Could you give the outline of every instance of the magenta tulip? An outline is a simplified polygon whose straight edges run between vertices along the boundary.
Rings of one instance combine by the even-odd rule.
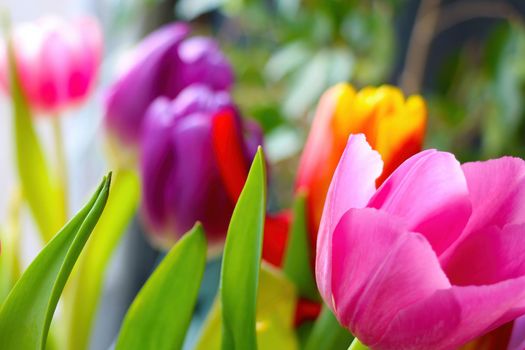
[[[218,45],[214,40],[204,37],[193,37],[187,38],[190,29],[183,23],[175,23],[163,27],[148,35],[135,49],[127,59],[127,64],[122,73],[109,90],[106,101],[106,111],[105,120],[107,128],[124,144],[133,145],[139,141],[146,112],[151,103],[158,97],[175,98],[183,89],[192,84],[203,84],[216,91],[228,90],[233,82],[233,72],[226,58],[220,50]]]
[[[406,161],[376,190],[375,181],[381,174],[383,165],[380,155],[371,149],[363,135],[351,135],[331,183],[324,209],[317,243],[316,278],[322,296],[341,324],[348,328],[360,341],[372,349],[453,349],[520,316],[525,314],[525,163],[522,159],[507,157],[489,161],[460,164],[452,154],[430,150],[418,153]]]
[[[102,33],[98,23],[93,18],[83,17],[68,22],[58,17],[44,17],[36,21],[22,24],[14,28],[12,39],[17,69],[23,92],[32,108],[38,111],[52,114],[77,104],[85,99],[93,87],[100,63],[102,51]],[[6,48],[5,44],[1,47],[0,62],[0,82],[4,89],[8,91],[8,71],[6,55]]]

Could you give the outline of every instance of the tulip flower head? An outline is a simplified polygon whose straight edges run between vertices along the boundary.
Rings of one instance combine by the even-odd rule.
[[[83,17],[68,21],[61,18],[49,16],[41,18],[36,21],[21,24],[15,27],[12,34],[12,41],[17,72],[21,85],[22,90],[28,102],[34,110],[50,114],[56,113],[64,109],[78,104],[86,98],[93,87],[99,67],[102,51],[102,33],[98,23],[93,18]],[[5,43],[0,47],[0,85],[8,92],[9,81],[7,62],[7,49]]]
[[[307,202],[309,217],[309,229],[312,244],[315,244],[318,229],[329,185],[350,134],[355,133],[364,133],[372,148],[379,152],[384,162],[384,172],[378,180],[379,184],[406,159],[421,150],[426,120],[426,106],[421,96],[411,96],[405,99],[401,91],[393,86],[367,87],[359,91],[347,84],[338,84],[327,91],[321,98],[301,159],[298,172],[296,187],[304,190],[308,193]]]
[[[404,162],[376,190],[376,179],[381,176],[383,164],[379,153],[373,150],[362,135],[351,135],[329,189],[318,236],[316,262],[316,280],[322,296],[341,324],[372,349],[453,349],[518,317],[525,313],[525,161],[509,157],[460,165],[452,154],[430,150],[418,153]]]
[[[143,184],[143,203],[142,210],[153,235],[153,240],[166,247],[170,245],[193,226],[196,221],[202,222],[211,246],[223,242],[236,200],[242,189],[249,166],[258,146],[262,143],[262,132],[257,126],[241,119],[227,92],[221,91],[217,92],[203,85],[193,85],[183,90],[173,101],[160,96],[147,111],[141,143],[141,172]]]
[[[158,97],[173,99],[184,89],[191,84],[202,84],[215,91],[228,90],[233,82],[233,72],[227,60],[220,50],[217,43],[213,39],[202,37],[195,37],[187,38],[190,29],[184,24],[177,23],[165,26],[148,35],[127,58],[125,67],[116,81],[110,88],[107,96],[105,120],[107,128],[117,137],[121,143],[134,145],[139,141],[146,112],[152,102]]]

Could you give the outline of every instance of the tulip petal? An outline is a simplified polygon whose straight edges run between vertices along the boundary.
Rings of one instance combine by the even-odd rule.
[[[228,60],[221,51],[217,42],[211,38],[203,37],[192,37],[183,41],[178,50],[180,59],[187,68],[176,73],[181,75],[179,84],[186,86],[196,82],[204,82],[210,87],[215,90],[228,90],[233,83],[234,79],[234,75],[233,70]]]
[[[513,328],[510,341],[508,346],[508,350],[520,350],[525,349],[525,316],[521,316],[513,322]]]
[[[267,214],[265,219],[263,240],[262,257],[266,262],[268,262],[277,267],[281,267],[284,254],[288,239],[288,234],[290,227],[291,216],[289,212],[281,212],[274,214]]]
[[[363,134],[350,136],[345,150],[335,172],[326,198],[324,210],[320,225],[317,243],[316,268],[317,283],[321,294],[326,301],[331,301],[332,239],[332,234],[342,215],[351,208],[363,208],[375,191],[375,180],[380,176],[383,165],[379,154],[370,148]]]
[[[471,207],[467,184],[459,163],[452,154],[433,150],[421,152],[404,162],[380,187],[368,205],[400,217],[407,221],[409,230],[423,234],[428,240],[439,256],[461,233],[467,222],[471,212]]]
[[[495,225],[501,227],[510,223],[520,223],[525,222],[525,218],[523,215],[525,208],[525,162],[520,158],[503,157],[503,158],[481,162],[464,163],[462,167],[466,177],[473,208],[473,214],[470,220],[467,228],[467,232],[473,232],[480,228]]]
[[[422,146],[427,115],[424,100],[419,96],[414,95],[408,98],[405,106],[396,113],[380,113],[376,121],[376,141],[374,147],[382,156],[385,166],[384,171],[378,183],[382,183],[395,169],[401,165],[403,161],[420,151]]]
[[[175,159],[177,159],[177,166],[170,179],[169,185],[163,188],[168,210],[177,220],[175,224],[175,232],[182,234],[188,230],[197,221],[201,221],[205,229],[210,246],[223,240],[233,209],[233,204],[223,186],[221,177],[219,173],[213,152],[210,117],[208,113],[195,113],[177,118],[177,126],[172,128],[171,139]]]
[[[507,279],[517,278],[525,275],[525,224],[510,224],[501,229],[496,226],[491,226],[470,235],[461,242],[454,250],[451,256],[442,264],[453,285],[477,285],[494,284]]]
[[[509,322],[481,336],[479,336],[474,339],[461,347],[459,350],[503,350],[509,342],[513,326],[513,322]]]
[[[334,136],[334,128],[339,131],[343,128],[337,121],[343,119],[339,117],[334,120],[333,118],[337,113],[338,102],[346,89],[345,85],[341,84],[333,87],[323,94],[318,105],[308,138],[300,160],[299,168],[297,173],[296,186],[297,190],[307,190],[307,205],[309,224],[309,229],[310,239],[312,243],[312,251],[315,251],[315,245],[324,205],[327,195],[328,190],[336,168],[345,147],[345,141],[348,141],[347,136],[343,137],[341,141]]]
[[[236,118],[235,112],[229,108],[226,108],[216,114],[213,120],[212,131],[212,136],[214,152],[216,158],[216,162],[224,184],[233,203],[236,202],[244,186],[248,172],[248,165],[244,153],[243,140],[239,122]]]
[[[142,178],[148,181],[143,181],[142,192],[142,209],[149,223],[152,227],[154,231],[161,231],[165,229],[164,224],[168,215],[165,209],[165,204],[162,197],[163,189],[169,185],[169,177],[173,170],[175,163],[171,146],[169,126],[173,122],[169,113],[170,100],[164,98],[158,98],[151,105],[146,118],[146,126],[143,134],[141,146],[142,155],[141,158],[141,174]]]
[[[350,209],[342,218],[333,235],[332,288],[335,311],[341,323],[347,326],[362,342],[367,343],[380,338],[389,323],[395,316],[398,310],[430,296],[438,289],[449,288],[450,284],[439,264],[437,257],[428,242],[422,235],[408,231],[405,223],[399,218],[371,208]]]
[[[417,350],[422,349],[454,349],[479,335],[490,331],[525,313],[525,276],[517,279],[507,281],[492,285],[463,287],[458,285],[448,289],[439,290],[433,295],[400,311],[380,341],[381,346],[374,347],[380,350],[397,349]]]
[[[176,48],[189,32],[188,26],[179,23],[164,27],[150,35],[140,44],[128,59],[124,73],[118,81],[110,87],[106,101],[106,109],[107,113],[105,121],[110,129],[117,133],[121,140],[128,143],[138,141],[145,113],[151,102],[158,96],[174,97],[181,90],[182,86],[170,94],[160,93],[158,85],[168,84],[169,78],[173,79],[178,75],[168,71],[171,66],[164,64],[167,59],[173,65],[177,66]]]

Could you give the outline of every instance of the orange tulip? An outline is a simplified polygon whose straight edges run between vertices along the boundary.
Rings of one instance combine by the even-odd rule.
[[[315,247],[317,233],[326,195],[331,179],[350,134],[363,133],[371,146],[381,154],[385,169],[378,181],[380,183],[386,179],[394,169],[406,159],[421,150],[427,114],[424,100],[418,95],[411,96],[406,99],[401,91],[393,86],[367,87],[357,92],[350,84],[339,84],[326,91],[320,100],[312,126],[300,163],[296,185],[296,189],[305,189],[308,194],[307,202],[309,217],[309,229],[312,246]]]

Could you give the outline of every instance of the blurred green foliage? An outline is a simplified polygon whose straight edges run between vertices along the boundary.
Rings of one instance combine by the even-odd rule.
[[[463,161],[492,158],[506,154],[525,157],[525,116],[524,111],[525,79],[525,31],[522,25],[505,23],[495,27],[485,42],[466,45],[458,52],[452,55],[442,64],[436,84],[428,95],[430,110],[430,123],[427,141],[429,146],[452,151]]]
[[[192,19],[213,8],[220,8],[226,20],[218,35],[227,54],[236,70],[238,81],[235,93],[238,102],[248,114],[258,119],[267,132],[285,123],[288,118],[304,117],[316,103],[323,91],[337,82],[351,81],[358,85],[377,84],[386,80],[393,66],[394,46],[393,15],[400,1],[375,1],[371,2],[334,0],[324,1],[302,1],[180,0],[176,5],[177,14],[184,19]]]

